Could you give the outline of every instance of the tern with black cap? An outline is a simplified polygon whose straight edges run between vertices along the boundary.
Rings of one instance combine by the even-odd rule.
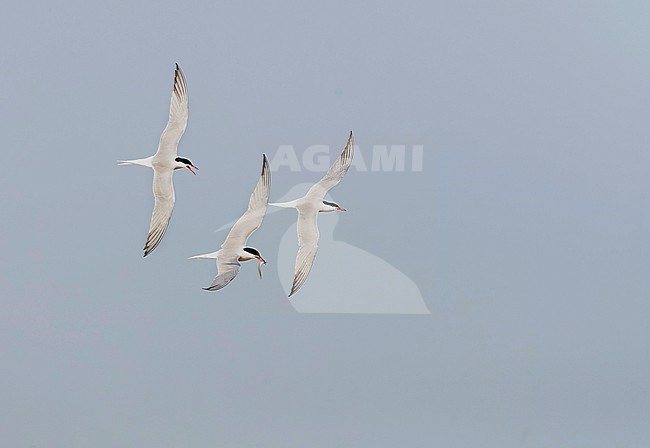
[[[220,290],[229,284],[237,275],[241,268],[240,262],[256,259],[259,263],[258,270],[261,279],[262,275],[261,266],[267,263],[256,248],[247,246],[247,242],[253,232],[259,228],[266,213],[270,189],[270,172],[269,165],[266,155],[263,155],[263,161],[261,174],[257,184],[250,198],[247,210],[235,223],[218,251],[211,253],[190,257],[190,259],[215,259],[218,273],[209,287],[203,289],[209,291]]]
[[[319,236],[317,221],[318,212],[347,211],[336,203],[324,200],[325,194],[339,183],[350,167],[354,153],[354,141],[352,132],[350,132],[349,138],[343,151],[322,179],[311,187],[305,196],[297,200],[281,203],[270,203],[269,205],[280,207],[297,209],[298,213],[297,229],[299,246],[296,258],[293,285],[289,297],[296,293],[305,281],[312,267],[317,251]]]
[[[175,197],[173,182],[173,171],[179,169],[186,169],[195,174],[195,170],[199,170],[189,159],[177,156],[177,146],[187,126],[189,104],[185,77],[178,64],[176,64],[175,75],[168,122],[166,127],[161,136],[157,152],[152,156],[141,159],[118,161],[118,165],[139,165],[154,169],[153,188],[155,202],[147,238],[144,248],[144,257],[148,255],[158,246],[166,231],[173,212]]]

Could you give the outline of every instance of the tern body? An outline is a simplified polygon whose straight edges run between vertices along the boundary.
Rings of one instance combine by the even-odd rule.
[[[179,169],[187,169],[194,174],[195,167],[189,159],[177,156],[177,146],[185,130],[187,123],[189,105],[185,78],[179,66],[176,63],[173,91],[170,107],[169,118],[167,125],[161,136],[158,148],[154,155],[146,158],[122,161],[118,161],[118,165],[138,165],[152,168],[154,172],[153,183],[153,190],[155,202],[146,243],[144,249],[144,256],[149,255],[159,244],[165,233],[172,215],[175,199],[173,183],[173,171]]]
[[[270,171],[268,161],[264,154],[261,174],[257,184],[250,198],[247,210],[235,223],[218,251],[206,254],[190,257],[190,259],[216,259],[217,275],[210,286],[202,289],[210,291],[220,290],[229,284],[237,275],[242,267],[240,263],[254,259],[260,262],[258,269],[261,277],[261,265],[267,263],[258,250],[247,246],[247,241],[253,233],[261,225],[267,209],[270,186]]]
[[[351,131],[347,143],[341,154],[329,169],[327,173],[320,181],[313,185],[304,197],[292,201],[280,203],[272,203],[268,205],[286,208],[294,208],[298,211],[297,228],[299,249],[296,258],[293,283],[289,297],[296,293],[304,283],[312,267],[317,251],[319,236],[317,221],[318,212],[347,211],[335,203],[324,200],[326,193],[339,183],[348,170],[352,161],[354,152],[354,139]]]

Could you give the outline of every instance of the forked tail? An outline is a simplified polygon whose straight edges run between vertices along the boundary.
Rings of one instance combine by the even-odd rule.
[[[295,200],[293,201],[278,203],[268,203],[269,206],[272,206],[286,208],[295,208],[297,204],[297,201]]]
[[[187,258],[189,259],[216,259],[219,252],[219,251],[215,252],[206,254],[198,255]]]
[[[119,160],[117,161],[118,165],[122,166],[127,165],[137,165],[149,167],[151,168],[153,166],[152,163],[152,158],[154,157],[149,157],[147,158],[142,159],[126,160]]]

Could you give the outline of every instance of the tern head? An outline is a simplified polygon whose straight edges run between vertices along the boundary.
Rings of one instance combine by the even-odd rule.
[[[263,275],[262,272],[262,265],[267,263],[261,255],[257,249],[250,247],[244,247],[240,253],[238,261],[246,261],[254,259],[259,262],[258,267],[258,272],[261,280]]]
[[[343,212],[347,210],[335,203],[323,200],[321,208],[318,210],[321,212],[344,211]]]
[[[195,170],[194,169],[198,170],[198,168],[192,164],[192,162],[188,159],[181,157],[176,157],[175,160],[175,164],[174,169],[182,169],[186,168],[187,169],[194,174],[196,174]]]
[[[261,264],[266,264],[266,262],[257,249],[250,247],[244,247],[239,257],[239,261],[246,261],[254,259],[258,260]]]

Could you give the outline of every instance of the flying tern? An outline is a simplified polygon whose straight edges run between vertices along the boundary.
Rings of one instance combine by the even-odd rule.
[[[118,161],[118,165],[139,165],[154,169],[153,186],[153,191],[155,199],[155,203],[152,214],[149,231],[144,249],[144,256],[149,255],[159,244],[165,233],[173,211],[175,196],[173,184],[173,171],[179,169],[186,169],[195,174],[195,169],[199,170],[189,159],[177,156],[177,146],[186,128],[188,117],[188,97],[185,77],[178,64],[176,64],[175,75],[168,122],[166,127],[161,136],[157,152],[152,156],[141,159]]]
[[[296,293],[304,283],[312,267],[316,255],[319,236],[317,221],[317,216],[319,212],[347,211],[336,203],[323,200],[327,192],[339,183],[350,167],[354,152],[354,139],[351,131],[347,143],[340,155],[330,168],[327,173],[320,181],[313,185],[304,197],[292,201],[280,203],[270,203],[269,205],[280,207],[297,209],[298,213],[297,223],[298,245],[299,245],[295,263],[294,278],[289,298]]]
[[[237,275],[241,268],[240,262],[255,260],[259,261],[258,270],[261,279],[262,275],[261,266],[267,263],[256,248],[246,246],[247,242],[253,232],[260,227],[266,212],[270,189],[270,170],[266,155],[264,155],[261,174],[257,184],[250,198],[247,210],[235,223],[218,251],[211,253],[190,257],[190,259],[216,259],[216,263],[218,272],[211,285],[203,290],[213,291],[220,290],[229,284]]]

